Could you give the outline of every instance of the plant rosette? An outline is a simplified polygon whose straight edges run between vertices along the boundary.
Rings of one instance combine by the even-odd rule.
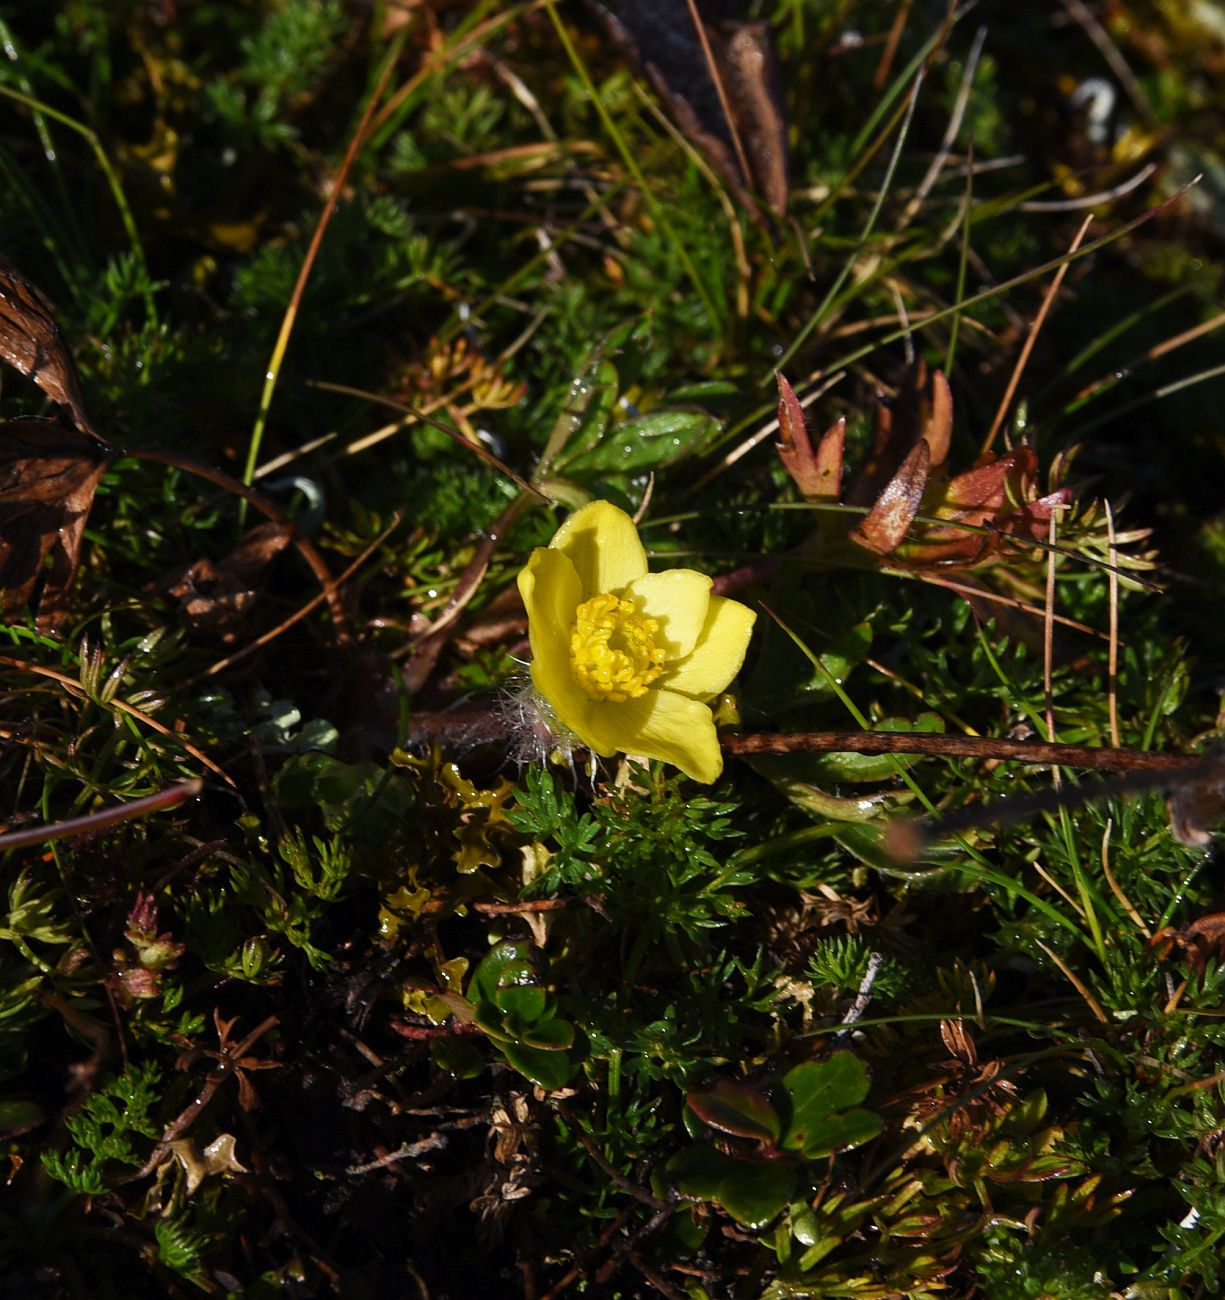
[[[645,551],[631,517],[606,501],[593,501],[565,520],[548,547],[536,548],[517,580],[529,619],[533,685],[555,727],[604,758],[623,752],[666,761],[700,782],[713,782],[722,772],[722,755],[709,702],[729,685],[743,663],[757,614],[741,603],[711,594],[712,578],[685,568],[649,573]]]

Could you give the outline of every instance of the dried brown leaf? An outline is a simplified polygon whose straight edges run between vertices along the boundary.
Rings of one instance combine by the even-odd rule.
[[[930,448],[925,440],[920,439],[880,494],[868,515],[850,534],[851,540],[880,555],[887,555],[898,547],[905,537],[920,507],[930,468]]]
[[[68,428],[53,420],[29,417],[0,424],[0,609],[7,616],[28,607],[35,607],[40,627],[53,628],[64,615],[66,598],[78,564],[83,533],[96,489],[114,451],[94,436]]]
[[[703,31],[696,30],[688,0],[588,0],[616,43],[642,70],[681,128],[707,155],[735,194],[752,210],[754,192],[776,214],[785,211],[789,195],[786,128],[777,57],[768,23],[736,20],[732,5],[720,0],[697,0],[696,8]]]
[[[1168,809],[1172,833],[1179,842],[1189,847],[1207,848],[1213,839],[1207,827],[1225,817],[1225,749],[1214,755],[1219,761],[1203,770],[1193,779],[1174,791],[1168,800]]]
[[[76,365],[48,304],[40,292],[21,272],[5,259],[0,258],[0,357],[31,379],[55,402],[67,407],[77,428],[86,433],[93,433],[92,427],[84,409]]]
[[[206,557],[197,560],[174,576],[164,589],[179,600],[186,621],[193,630],[204,632],[228,645],[235,641],[242,618],[258,598],[262,577],[269,564],[290,542],[290,531],[279,523],[267,522],[252,529],[233,551],[219,564]]]
[[[1167,927],[1153,936],[1150,943],[1159,961],[1166,961],[1175,950],[1192,972],[1202,973],[1211,957],[1225,957],[1225,913],[1212,913],[1201,916],[1184,928]]]

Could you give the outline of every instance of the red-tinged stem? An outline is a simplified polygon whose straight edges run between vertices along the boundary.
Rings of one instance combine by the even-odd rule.
[[[130,820],[138,818],[150,813],[175,807],[199,795],[203,788],[203,781],[196,779],[179,783],[156,793],[127,803],[61,822],[36,826],[0,834],[0,851],[44,843],[64,838],[86,834],[97,834]]]

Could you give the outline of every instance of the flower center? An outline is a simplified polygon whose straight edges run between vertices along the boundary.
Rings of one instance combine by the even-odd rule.
[[[653,640],[659,628],[658,621],[638,613],[632,602],[604,592],[582,603],[576,611],[576,621],[570,635],[570,659],[573,678],[591,698],[619,703],[642,696],[663,670],[666,651]]]

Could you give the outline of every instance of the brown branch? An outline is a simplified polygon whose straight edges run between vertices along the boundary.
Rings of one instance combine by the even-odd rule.
[[[721,737],[723,752],[737,756],[838,752],[866,754],[901,754],[956,758],[1002,759],[1044,765],[1050,764],[1076,766],[1105,771],[1190,773],[1203,766],[1216,765],[1198,756],[1067,744],[926,733],[853,732],[781,733],[745,733]]]
[[[151,795],[86,815],[55,823],[36,826],[14,831],[0,832],[0,851],[44,843],[80,834],[97,834],[112,827],[156,811],[172,808],[199,795],[203,788],[203,782],[197,778],[168,787]]]

